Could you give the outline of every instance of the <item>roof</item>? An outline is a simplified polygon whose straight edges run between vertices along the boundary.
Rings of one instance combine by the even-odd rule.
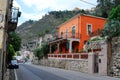
[[[61,24],[56,28],[58,28],[63,25],[76,18],[82,16],[86,16],[96,18],[102,19],[106,20],[106,18],[96,16],[92,15],[82,14],[78,14],[68,20]]]

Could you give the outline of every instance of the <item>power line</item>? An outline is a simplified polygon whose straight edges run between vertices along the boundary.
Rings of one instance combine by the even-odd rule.
[[[91,5],[96,6],[95,4],[88,2],[84,0],[79,0],[83,2]]]

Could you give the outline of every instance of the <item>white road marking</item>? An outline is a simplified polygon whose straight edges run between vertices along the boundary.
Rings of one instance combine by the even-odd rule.
[[[15,76],[15,80],[18,80],[17,74],[15,68],[14,70]]]

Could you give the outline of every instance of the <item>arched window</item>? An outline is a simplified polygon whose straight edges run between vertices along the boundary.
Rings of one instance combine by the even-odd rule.
[[[66,39],[68,36],[68,29],[66,29]]]
[[[61,32],[61,38],[63,38],[63,32]]]
[[[76,28],[74,25],[72,28],[72,36],[74,36],[75,38]]]

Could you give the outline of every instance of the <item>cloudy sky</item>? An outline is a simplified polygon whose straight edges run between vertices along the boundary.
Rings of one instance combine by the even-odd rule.
[[[81,9],[89,9],[93,7],[98,3],[96,1],[98,0],[83,0],[93,4],[95,5],[91,5],[83,2],[79,0],[14,0],[14,6],[19,7],[21,12],[22,12],[22,14],[20,18],[19,17],[19,21],[18,25],[19,25],[27,20],[31,19],[33,20],[37,20],[41,18],[47,13],[51,11],[55,11],[56,9],[56,11],[63,10],[72,10],[76,7],[80,8]]]

